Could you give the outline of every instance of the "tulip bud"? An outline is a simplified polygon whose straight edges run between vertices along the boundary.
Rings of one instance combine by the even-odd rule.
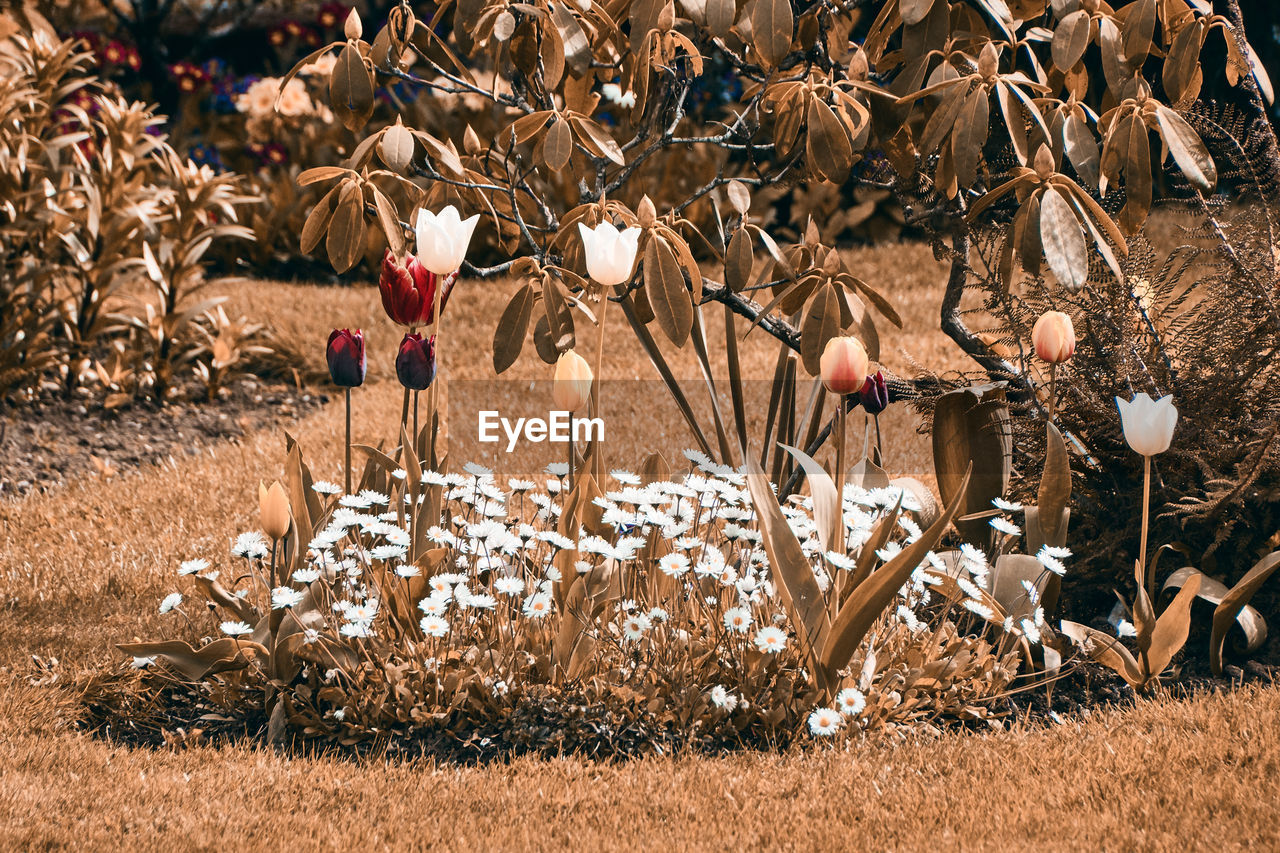
[[[1115,398],[1121,417],[1124,436],[1131,449],[1144,456],[1158,455],[1168,449],[1177,423],[1178,413],[1172,402],[1172,397],[1168,395],[1154,401],[1146,392],[1137,394],[1130,402]]]
[[[329,337],[326,352],[327,363],[332,380],[336,385],[347,388],[361,386],[366,375],[366,354],[364,336],[358,328],[354,333],[346,329],[340,330],[334,329]]]
[[[820,360],[820,376],[824,385],[831,393],[843,395],[859,392],[865,383],[869,366],[869,359],[862,342],[853,336],[834,337],[827,343]]]
[[[1076,346],[1076,338],[1071,318],[1067,314],[1057,311],[1047,311],[1038,318],[1032,329],[1032,340],[1037,355],[1044,361],[1050,363],[1062,363],[1073,357]]]
[[[361,38],[363,30],[360,17],[356,9],[352,8],[344,23],[344,34],[347,39],[352,40],[357,40]]]
[[[434,319],[436,287],[441,285],[440,304],[442,314],[457,277],[451,274],[441,282],[439,277],[430,271],[411,254],[403,264],[388,250],[384,255],[379,280],[379,289],[384,310],[393,321],[404,326],[430,325]]]
[[[638,242],[641,229],[633,226],[620,231],[610,222],[602,222],[593,229],[579,222],[579,229],[583,241],[588,274],[596,283],[609,287],[624,283],[631,278],[638,249]]]
[[[864,409],[871,415],[878,415],[886,409],[889,403],[887,384],[882,371],[877,370],[875,374],[868,376],[860,392],[860,401]]]
[[[282,486],[278,481],[274,481],[269,488],[260,481],[259,493],[260,503],[260,524],[264,533],[275,541],[282,539],[289,531],[291,520],[290,502]]]
[[[436,368],[434,337],[424,340],[420,334],[406,334],[400,345],[395,364],[398,378],[402,385],[411,390],[421,391],[429,387],[435,378]]]
[[[463,221],[456,207],[448,205],[438,214],[425,210],[419,210],[415,225],[417,258],[426,269],[438,275],[447,275],[460,269],[480,215],[475,215]]]
[[[552,398],[557,411],[574,412],[585,407],[590,398],[593,374],[587,361],[571,349],[561,355],[556,364],[553,381]]]

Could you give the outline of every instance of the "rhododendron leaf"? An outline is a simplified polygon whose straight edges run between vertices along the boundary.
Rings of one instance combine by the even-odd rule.
[[[505,308],[495,329],[493,341],[493,365],[496,373],[501,374],[513,365],[519,356],[531,323],[533,307],[535,302],[535,293],[531,284],[526,284],[516,294]]]

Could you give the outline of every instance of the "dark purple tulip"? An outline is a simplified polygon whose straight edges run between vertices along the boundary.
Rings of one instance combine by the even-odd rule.
[[[436,371],[434,336],[425,340],[418,333],[406,334],[400,345],[396,360],[397,375],[402,385],[411,390],[420,391],[429,387],[435,377]]]
[[[869,414],[876,416],[885,410],[889,403],[889,396],[886,381],[882,372],[878,370],[875,374],[868,376],[860,392],[860,400],[864,408]]]
[[[329,337],[326,352],[327,363],[333,383],[341,387],[356,387],[363,383],[366,373],[366,358],[365,343],[362,332],[358,329],[354,331],[334,329]]]

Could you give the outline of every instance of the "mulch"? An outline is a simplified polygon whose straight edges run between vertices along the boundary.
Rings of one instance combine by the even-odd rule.
[[[231,386],[223,398],[213,401],[174,401],[160,407],[144,401],[108,411],[96,399],[68,399],[51,390],[29,403],[0,406],[0,499],[46,491],[84,475],[112,476],[189,453],[195,453],[214,443],[237,440],[253,430],[292,421],[328,401],[328,395],[247,378]]]

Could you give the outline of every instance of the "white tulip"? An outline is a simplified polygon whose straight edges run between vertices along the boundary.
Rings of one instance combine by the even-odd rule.
[[[468,249],[479,215],[462,220],[458,211],[452,204],[436,214],[424,209],[419,211],[415,225],[417,256],[418,261],[431,272],[440,275],[447,275],[459,269]]]
[[[1172,402],[1172,397],[1167,395],[1154,401],[1146,392],[1136,394],[1133,400],[1127,402],[1118,397],[1115,398],[1121,417],[1124,435],[1128,444],[1135,452],[1148,457],[1160,454],[1168,449],[1177,423],[1178,413]]]
[[[604,286],[614,286],[626,282],[631,276],[638,248],[638,241],[641,229],[633,226],[620,231],[609,222],[602,222],[593,229],[588,228],[584,223],[578,223],[585,250],[588,273],[593,280]]]

